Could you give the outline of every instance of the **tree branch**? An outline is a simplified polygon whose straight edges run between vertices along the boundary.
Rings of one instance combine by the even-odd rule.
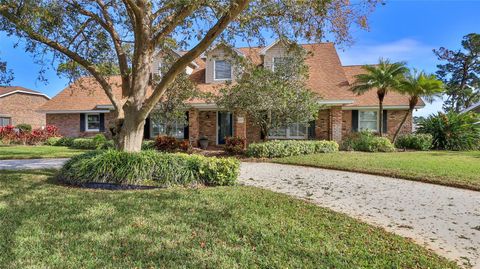
[[[0,14],[5,18],[11,23],[15,25],[17,29],[22,31],[34,40],[43,44],[63,54],[72,60],[78,63],[91,73],[100,84],[109,98],[113,105],[115,109],[119,109],[119,103],[113,93],[111,86],[103,76],[96,66],[78,54],[57,42],[50,39],[36,32],[30,27],[21,23],[17,17],[9,13],[7,9],[2,9],[0,6]]]
[[[236,0],[231,5],[229,9],[207,33],[201,41],[192,49],[177,60],[166,74],[158,85],[157,85],[152,94],[146,101],[140,112],[139,117],[146,118],[146,117],[158,102],[166,90],[169,84],[174,81],[175,77],[186,68],[187,65],[205,51],[230,23],[233,20],[248,6],[250,0]]]
[[[198,5],[196,4],[189,4],[186,6],[184,6],[177,12],[168,17],[168,21],[166,22],[166,26],[157,33],[155,35],[152,39],[152,41],[154,45],[154,47],[157,47],[158,43],[161,39],[165,37],[169,34],[182,22],[189,16],[193,13]]]

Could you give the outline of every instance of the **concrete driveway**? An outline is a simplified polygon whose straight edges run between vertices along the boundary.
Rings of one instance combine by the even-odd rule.
[[[60,159],[37,159],[15,160],[0,160],[0,170],[11,170],[32,169],[48,169],[53,168],[57,169],[62,167],[62,165],[69,159],[65,158]]]
[[[364,174],[268,163],[242,163],[241,170],[240,182],[246,185],[259,187],[309,200],[323,207],[329,208],[335,211],[344,213],[402,236],[411,238],[418,243],[423,245],[439,254],[456,261],[460,264],[480,268],[480,192],[418,182]]]

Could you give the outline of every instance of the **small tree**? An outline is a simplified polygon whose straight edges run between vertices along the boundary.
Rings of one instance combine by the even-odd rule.
[[[397,90],[403,75],[409,70],[405,67],[405,63],[399,62],[392,63],[386,59],[381,59],[377,65],[366,65],[362,68],[367,72],[363,74],[359,74],[355,76],[355,81],[350,90],[359,95],[363,94],[371,90],[376,90],[379,103],[379,121],[378,123],[380,135],[383,135],[383,102],[386,95],[390,90]]]
[[[234,84],[228,86],[220,90],[220,95],[217,99],[217,104],[222,107],[234,111],[240,111],[246,114],[249,121],[260,128],[264,138],[266,139],[271,130],[289,124],[298,122],[307,124],[309,121],[314,120],[320,107],[319,102],[319,97],[306,87],[306,81],[308,74],[308,67],[304,64],[305,52],[300,48],[295,48],[289,47],[289,54],[284,63],[275,65],[275,71],[258,66],[248,65],[244,67],[240,79]]]
[[[408,117],[412,114],[415,107],[420,99],[421,98],[426,101],[431,103],[435,98],[440,97],[444,89],[443,87],[443,83],[437,79],[434,75],[428,75],[423,72],[417,72],[415,69],[414,71],[406,75],[404,79],[401,82],[398,91],[409,96],[409,109],[402,120],[393,138],[393,142],[395,142],[402,128]]]

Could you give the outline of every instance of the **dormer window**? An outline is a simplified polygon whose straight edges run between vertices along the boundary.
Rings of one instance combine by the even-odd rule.
[[[272,71],[275,71],[275,67],[279,68],[280,67],[285,65],[292,61],[292,59],[288,57],[275,57],[273,58]]]
[[[215,60],[214,63],[214,80],[231,80],[232,78],[232,69],[231,65],[228,61],[224,60]]]

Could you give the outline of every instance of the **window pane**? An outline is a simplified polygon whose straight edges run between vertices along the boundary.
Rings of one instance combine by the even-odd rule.
[[[286,126],[282,126],[271,130],[269,134],[269,136],[276,137],[286,137],[287,131],[287,130]]]
[[[368,130],[377,131],[377,111],[360,111],[359,114],[359,129],[362,130]]]
[[[91,130],[99,129],[100,125],[100,116],[98,115],[87,115],[87,128]]]
[[[307,130],[305,124],[298,123],[294,123],[289,125],[289,136],[292,137],[305,137],[307,133]]]
[[[228,62],[224,60],[218,60],[216,61],[215,62],[215,79],[231,79],[231,64]]]
[[[10,118],[0,118],[0,126],[6,126],[10,125]]]

